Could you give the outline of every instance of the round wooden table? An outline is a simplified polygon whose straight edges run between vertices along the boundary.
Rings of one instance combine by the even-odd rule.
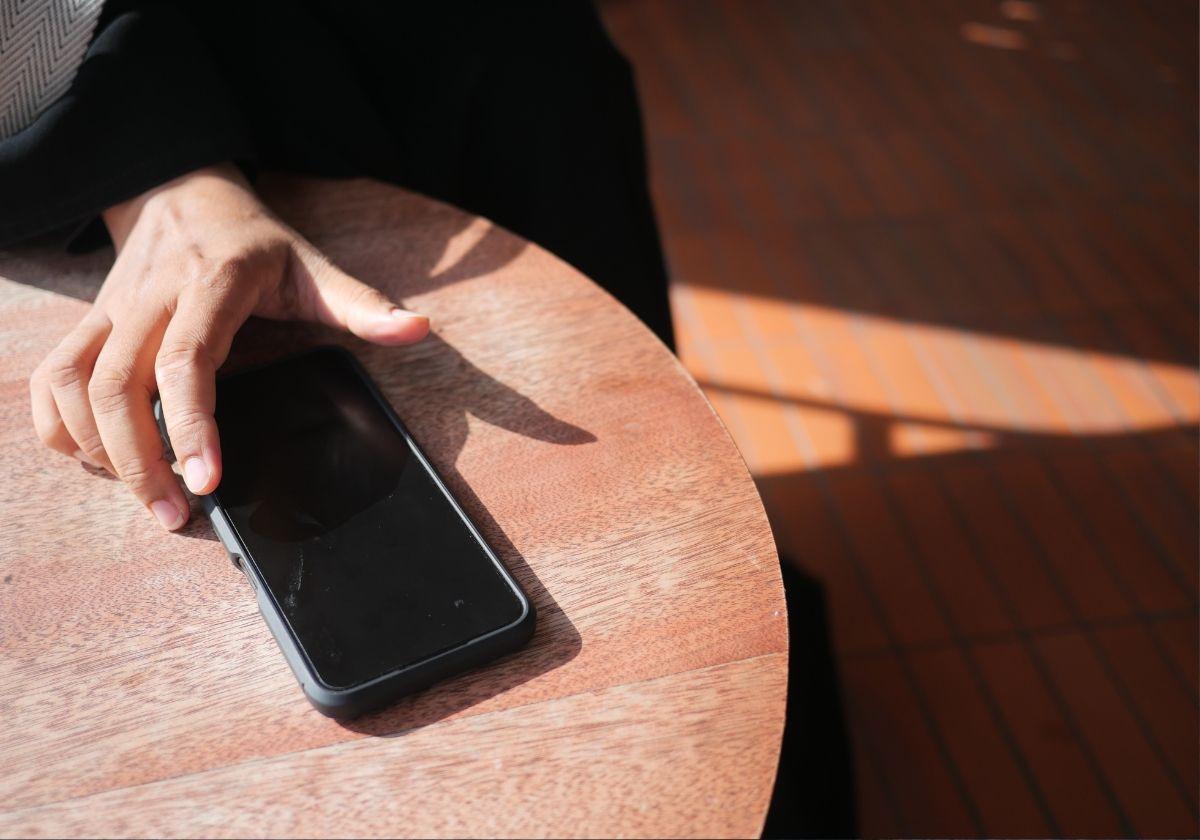
[[[786,702],[786,615],[773,541],[756,490],[735,447],[696,385],[664,347],[616,301],[562,261],[480,218],[377,183],[271,178],[261,186],[271,206],[347,270],[431,317],[436,335],[412,348],[379,348],[312,326],[251,322],[235,344],[234,365],[324,342],[340,342],[359,356],[538,607],[540,623],[528,649],[344,726],[309,707],[257,610],[254,597],[199,514],[180,535],[162,532],[120,484],[42,448],[29,419],[27,376],[84,313],[113,258],[108,251],[77,258],[30,247],[0,255],[0,515],[0,835],[475,835],[755,835],[760,832],[774,777]]]

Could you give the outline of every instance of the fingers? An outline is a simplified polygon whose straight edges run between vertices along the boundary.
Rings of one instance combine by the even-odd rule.
[[[30,377],[30,386],[31,408],[35,430],[40,440],[48,447],[70,457],[75,457],[78,448],[66,428],[54,399],[47,371],[47,365],[44,361]]]
[[[155,362],[155,371],[169,438],[188,488],[198,496],[211,492],[220,481],[221,469],[220,444],[214,415],[216,398],[215,373],[227,356],[235,334],[249,316],[256,302],[253,294],[239,293],[237,277],[225,276],[203,285],[191,285],[181,296],[177,310],[166,331]]]
[[[92,417],[87,391],[95,360],[111,328],[108,318],[99,308],[94,308],[80,324],[63,340],[31,376],[31,394],[35,428],[43,442],[52,449],[85,462],[112,470]]]
[[[87,391],[95,362],[111,330],[111,323],[105,313],[98,308],[94,308],[80,324],[63,340],[49,358],[48,377],[55,402],[67,430],[75,444],[75,457],[114,472],[103,446],[94,418]]]
[[[163,447],[152,412],[153,374],[153,348],[158,346],[160,328],[148,321],[116,325],[99,354],[88,387],[88,396],[102,444],[117,475],[165,528],[175,531],[187,521],[188,505],[179,483],[163,455]]]
[[[386,345],[401,345],[417,342],[429,333],[429,321],[427,317],[401,308],[376,289],[348,276],[313,249],[301,246],[296,248],[296,258],[291,269],[295,276],[286,279],[300,287],[297,299],[308,303],[309,311],[299,314],[348,331],[368,341]]]
[[[234,335],[252,312],[270,317],[306,317],[341,328],[378,344],[399,345],[418,341],[429,332],[428,318],[400,308],[377,290],[343,273],[306,242],[266,235],[260,231],[241,234],[255,245],[231,249],[244,256],[222,262],[193,246],[190,261],[167,256],[168,271],[151,287],[142,282],[160,262],[152,237],[146,240],[147,254],[124,249],[93,310],[34,373],[30,384],[32,412],[38,435],[50,448],[106,468],[119,477],[167,530],[178,529],[188,520],[188,503],[165,455],[151,405],[156,385],[161,396],[167,433],[189,487],[197,494],[211,493],[222,474],[220,443],[215,422],[215,373],[228,354]],[[117,270],[131,252],[144,263]]]

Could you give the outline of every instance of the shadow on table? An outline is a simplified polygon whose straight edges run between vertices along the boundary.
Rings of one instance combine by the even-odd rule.
[[[531,439],[564,447],[594,443],[597,438],[586,430],[552,416],[532,400],[480,370],[439,337],[430,336],[415,353],[407,354],[395,374],[401,394],[394,405],[405,422],[408,405],[418,401],[404,398],[405,383],[436,382],[435,386],[413,389],[424,396],[419,405],[420,423],[407,423],[425,451],[438,454],[436,460],[444,481],[533,601],[538,612],[537,631],[528,647],[494,664],[456,678],[374,714],[343,724],[350,730],[378,736],[396,736],[445,718],[563,665],[577,655],[583,645],[580,634],[456,466],[469,434],[468,415]]]
[[[468,414],[530,439],[563,446],[583,445],[597,441],[589,431],[554,417],[535,402],[482,371],[441,338],[433,334],[419,346],[388,359],[387,379],[380,384],[424,451],[428,453],[448,487],[531,599],[538,612],[537,629],[528,647],[493,664],[452,679],[370,715],[341,724],[349,730],[379,736],[401,735],[464,710],[565,664],[577,655],[583,644],[579,633],[456,466],[469,434]],[[258,359],[264,346],[277,356],[281,349],[298,350],[334,336],[322,329],[258,323],[241,336],[241,359]],[[197,509],[195,519],[181,532],[190,537],[216,540],[210,526]],[[371,355],[387,351],[354,340],[337,338],[372,368]]]
[[[346,729],[365,734],[384,737],[400,736],[458,713],[564,665],[582,650],[582,638],[573,624],[473,493],[456,492],[457,496],[508,568],[519,581],[537,610],[537,628],[533,638],[527,647],[496,662],[437,685],[426,691],[404,699],[378,712],[353,720],[340,722]]]
[[[583,644],[579,633],[456,466],[469,434],[468,415],[526,438],[565,447],[596,442],[592,433],[555,417],[519,391],[489,375],[436,333],[399,353],[393,348],[380,348],[321,327],[257,322],[240,335],[231,358],[234,364],[253,363],[263,358],[333,340],[347,347],[376,375],[398,414],[434,462],[448,487],[528,594],[538,612],[537,630],[528,647],[496,663],[454,678],[371,715],[343,723],[349,730],[377,736],[399,736],[460,712],[563,665],[577,655]],[[401,300],[496,271],[517,258],[528,244],[499,227],[490,227],[450,265],[440,265],[447,246],[474,218],[463,214],[434,212],[413,236],[377,244],[379,248],[395,250],[385,260],[376,252],[371,259],[332,240],[327,251],[346,271]],[[285,205],[295,184],[285,181],[275,185],[274,196]]]
[[[582,445],[597,441],[590,432],[553,416],[534,401],[486,373],[436,334],[404,350],[381,348],[318,325],[251,320],[239,333],[223,372],[285,356],[319,344],[337,343],[348,348],[373,371],[385,373],[381,386],[446,483],[533,602],[538,612],[537,630],[528,647],[496,663],[452,679],[370,715],[342,724],[353,731],[380,736],[398,736],[448,717],[561,666],[576,656],[583,645],[577,630],[456,467],[469,433],[467,414],[530,439],[565,446]],[[352,253],[330,253],[347,271],[401,299],[485,274],[507,265],[526,248],[524,241],[496,227],[490,228],[451,265],[437,268],[448,242],[472,221],[471,215],[438,212],[431,216],[431,223],[412,238],[386,244],[397,249],[397,260],[381,270],[381,261],[362,262]],[[94,300],[100,286],[96,278],[110,266],[113,254],[107,249],[80,256],[45,252],[54,245],[47,238],[31,244],[33,259],[8,266],[8,279],[86,301]],[[216,540],[206,517],[193,504],[193,518],[179,535],[195,539]]]

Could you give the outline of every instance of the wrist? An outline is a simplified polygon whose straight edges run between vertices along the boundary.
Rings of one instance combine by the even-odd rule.
[[[198,169],[156,186],[132,198],[104,209],[100,214],[117,250],[121,249],[138,220],[147,209],[171,199],[193,192],[202,195],[233,190],[240,193],[252,194],[252,189],[239,168],[230,163],[222,163]]]

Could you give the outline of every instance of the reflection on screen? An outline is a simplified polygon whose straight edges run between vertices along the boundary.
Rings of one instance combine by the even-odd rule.
[[[332,688],[356,685],[517,621],[522,603],[350,365],[335,351],[318,351],[262,370],[239,375],[219,384],[217,412],[225,471],[216,494],[318,675]]]

